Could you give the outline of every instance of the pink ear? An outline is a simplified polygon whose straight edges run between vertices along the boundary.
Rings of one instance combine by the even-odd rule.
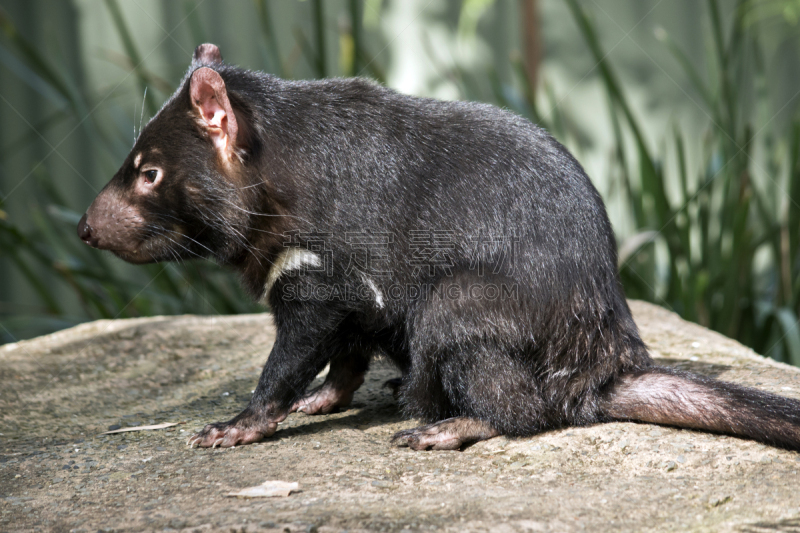
[[[192,104],[213,143],[223,157],[228,158],[233,155],[238,129],[236,118],[229,101],[224,81],[218,73],[211,68],[203,67],[194,71],[191,78],[190,89]]]

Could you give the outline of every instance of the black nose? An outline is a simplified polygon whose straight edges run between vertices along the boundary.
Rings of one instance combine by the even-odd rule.
[[[81,218],[77,227],[77,233],[80,239],[90,246],[96,247],[97,243],[97,239],[93,238],[92,234],[92,230],[91,226],[87,222],[87,214],[84,214],[82,218]]]

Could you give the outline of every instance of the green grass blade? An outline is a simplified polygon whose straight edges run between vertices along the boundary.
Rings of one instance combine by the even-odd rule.
[[[693,88],[699,93],[708,109],[713,109],[715,106],[714,98],[707,86],[689,58],[678,45],[674,41],[667,32],[662,30],[657,33],[658,38],[664,43],[683,69],[692,84]]]
[[[349,0],[349,6],[353,43],[353,54],[351,64],[351,75],[356,76],[361,72],[363,63],[362,52],[364,47],[363,38],[363,0]]]

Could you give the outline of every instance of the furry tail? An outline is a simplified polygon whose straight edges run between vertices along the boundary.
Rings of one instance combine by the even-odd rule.
[[[800,451],[800,401],[787,398],[758,390],[662,367],[652,367],[646,369],[621,375],[602,396],[600,404],[601,413],[608,419],[637,421],[696,429],[748,438],[772,445]]]

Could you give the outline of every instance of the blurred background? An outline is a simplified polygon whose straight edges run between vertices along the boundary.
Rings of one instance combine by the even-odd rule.
[[[235,276],[206,261],[133,267],[84,245],[75,236],[76,222],[101,187],[112,177],[131,147],[136,132],[176,87],[189,64],[194,46],[203,42],[218,43],[227,62],[292,78],[365,75],[407,94],[489,102],[513,110],[548,129],[577,156],[606,200],[620,248],[620,271],[628,296],[654,302],[782,361],[800,365],[800,97],[800,0],[182,0],[0,0],[0,343],[12,342],[95,319],[183,313],[242,313],[262,310],[241,293]]]

